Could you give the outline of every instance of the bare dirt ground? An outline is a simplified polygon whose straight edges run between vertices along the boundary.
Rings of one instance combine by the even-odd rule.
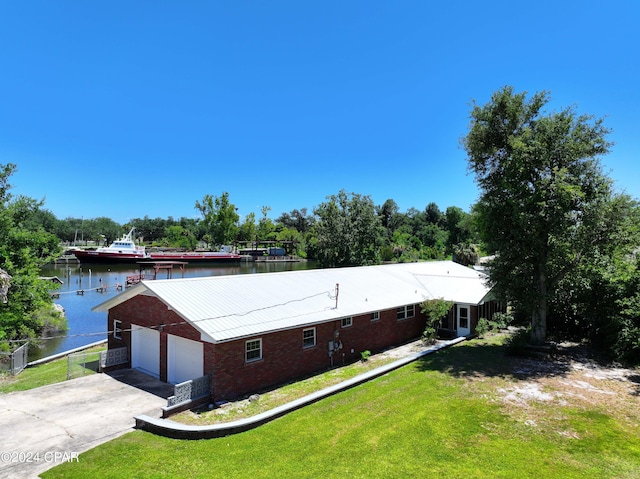
[[[544,428],[550,425],[557,428],[561,406],[567,406],[571,408],[601,412],[626,423],[640,433],[640,368],[631,369],[597,361],[585,347],[571,343],[561,343],[552,352],[532,358],[514,357],[508,358],[511,375],[503,377],[499,384],[493,384],[493,394],[489,393],[491,399],[501,404],[503,411],[532,428]],[[578,438],[579,433],[569,430],[555,430],[558,434]]]

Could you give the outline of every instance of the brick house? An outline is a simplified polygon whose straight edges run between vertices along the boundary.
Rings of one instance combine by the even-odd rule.
[[[95,311],[108,311],[109,349],[127,347],[130,353],[128,366],[139,369],[162,380],[173,384],[205,375],[209,376],[212,399],[216,401],[235,398],[358,359],[362,351],[376,352],[420,337],[427,321],[420,311],[420,303],[427,299],[443,298],[455,302],[444,325],[455,336],[472,335],[479,316],[489,318],[501,308],[491,297],[490,289],[483,274],[450,261],[441,261],[374,266],[178,279],[144,281],[95,307]]]

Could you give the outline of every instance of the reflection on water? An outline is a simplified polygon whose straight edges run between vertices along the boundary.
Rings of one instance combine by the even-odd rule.
[[[32,360],[92,343],[106,338],[107,324],[107,312],[92,312],[91,308],[120,293],[116,288],[117,283],[124,285],[127,276],[140,273],[137,264],[126,265],[83,264],[81,265],[61,264],[45,266],[42,271],[42,276],[56,276],[64,282],[57,291],[60,297],[54,301],[65,308],[69,329],[64,335],[46,340],[40,348],[31,347],[29,355]],[[202,277],[237,274],[247,274],[316,268],[316,264],[312,262],[266,263],[243,262],[241,263],[212,265],[187,265],[184,270],[184,277]],[[174,279],[182,277],[183,273],[178,268],[174,268],[172,275]],[[167,272],[160,272],[157,279],[164,279],[168,276]],[[84,294],[77,293],[84,290]]]

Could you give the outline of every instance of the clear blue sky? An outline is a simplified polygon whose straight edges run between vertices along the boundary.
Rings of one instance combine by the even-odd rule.
[[[579,112],[605,117],[616,146],[602,162],[619,189],[640,198],[640,3],[635,1],[507,1],[263,1],[1,1],[0,5],[0,163],[16,163],[19,171],[12,177],[13,193],[41,199],[58,218],[107,216],[121,223],[136,217],[199,217],[193,205],[207,194],[218,196],[227,191],[242,217],[270,205],[272,218],[294,209],[313,208],[341,189],[371,196],[377,205],[394,198],[403,212],[412,207],[423,209],[429,202],[468,209],[479,195],[458,140],[467,133],[471,99],[486,104],[493,91],[507,84],[519,91],[551,91],[553,110],[574,104]]]

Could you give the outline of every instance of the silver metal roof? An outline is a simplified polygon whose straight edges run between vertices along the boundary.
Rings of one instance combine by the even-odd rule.
[[[281,330],[310,325],[342,318],[419,303],[427,299],[441,298],[459,303],[480,304],[490,291],[485,275],[450,261],[440,261],[345,268],[304,270],[298,271],[144,281],[120,294],[94,307],[94,311],[105,311],[139,294],[155,296],[200,331],[204,341],[221,342]]]

